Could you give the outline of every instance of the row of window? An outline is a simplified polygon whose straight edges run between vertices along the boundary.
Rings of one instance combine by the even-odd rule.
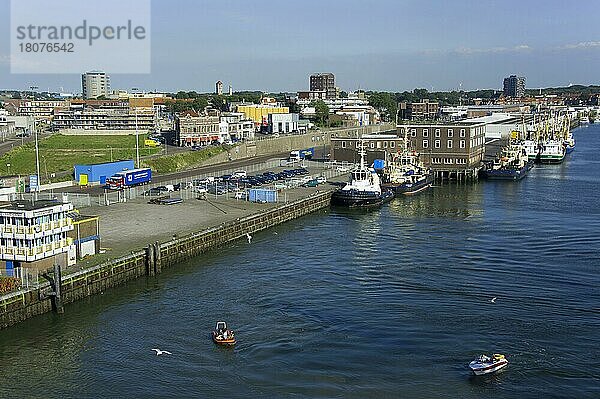
[[[452,129],[447,129],[447,137],[450,138],[454,137],[454,130]],[[459,137],[463,138],[466,137],[466,129],[460,129],[459,133]],[[422,136],[425,137],[429,137],[429,129],[422,129]],[[436,138],[440,138],[441,136],[441,130],[439,129],[435,129],[434,134]],[[417,129],[411,129],[411,137],[417,137]]]
[[[373,141],[368,144],[368,147],[372,149],[378,148],[395,148],[396,146],[396,142],[394,141],[379,141],[375,142]],[[341,141],[341,148],[347,148],[347,144],[346,141]],[[356,148],[360,148],[360,142],[356,140]]]
[[[441,140],[435,140],[434,143],[434,148],[438,149],[441,148]],[[459,143],[459,148],[463,149],[466,148],[466,140],[460,140]],[[425,149],[429,148],[429,141],[427,140],[423,140],[422,143],[422,148]],[[453,140],[447,140],[446,147],[446,148],[451,149],[453,148]]]
[[[457,159],[451,158],[431,158],[431,163],[434,164],[441,164],[450,165],[454,164],[459,165],[465,165],[467,164],[467,160],[463,158],[455,158]]]
[[[0,241],[0,245],[4,247],[31,248],[37,246],[46,245],[63,240],[67,238],[67,233],[65,232],[39,238],[32,240],[23,239],[1,238]]]

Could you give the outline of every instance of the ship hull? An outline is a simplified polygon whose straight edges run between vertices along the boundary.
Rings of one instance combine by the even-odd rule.
[[[331,205],[340,206],[351,208],[371,208],[378,207],[391,200],[394,196],[393,191],[384,189],[381,193],[365,191],[351,190],[338,190],[332,194]]]
[[[425,190],[431,187],[433,183],[433,175],[428,175],[414,183],[403,183],[399,184],[389,183],[383,185],[383,187],[387,188],[393,191],[396,196],[401,195],[413,195]]]
[[[486,169],[482,171],[482,176],[488,180],[495,180],[516,181],[520,180],[525,177],[528,173],[533,167],[533,163],[530,162],[521,168],[507,169]]]
[[[559,164],[563,162],[565,156],[564,154],[560,155],[544,155],[542,154],[539,159],[539,163],[544,164]]]

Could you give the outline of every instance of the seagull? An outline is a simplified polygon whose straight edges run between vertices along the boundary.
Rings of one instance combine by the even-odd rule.
[[[165,351],[158,349],[155,348],[151,350],[155,351],[157,356],[165,354],[166,355],[171,355],[172,353],[168,351]]]
[[[495,303],[495,302],[497,298],[498,297],[493,297],[490,301],[491,303]]]
[[[252,236],[248,233],[246,233],[247,241],[248,239],[248,244],[250,244],[252,239]]]

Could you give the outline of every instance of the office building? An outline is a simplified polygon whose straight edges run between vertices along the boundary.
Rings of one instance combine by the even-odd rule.
[[[97,98],[101,96],[108,96],[110,89],[110,80],[109,76],[105,73],[100,71],[93,71],[82,74],[82,94],[84,99],[90,99]]]
[[[73,228],[73,222],[68,213],[73,210],[73,204],[47,200],[39,200],[34,202],[26,201],[0,202],[0,268],[4,267],[9,275],[16,267],[23,267],[42,271],[53,267],[54,263],[64,267],[74,264],[76,260],[76,254],[72,239],[67,236]]]
[[[427,99],[425,99],[420,102],[407,103],[405,102],[400,103],[398,109],[398,116],[399,120],[434,120],[438,118],[440,111],[439,102],[431,102]]]
[[[179,146],[193,147],[195,146],[208,145],[214,142],[218,142],[222,139],[220,134],[221,132],[221,122],[219,114],[201,114],[191,111],[187,111],[177,116],[176,121],[176,126]]]
[[[223,82],[219,80],[215,84],[215,94],[220,95],[224,94],[223,93]]]
[[[515,75],[512,75],[504,79],[503,86],[503,92],[505,97],[509,97],[518,98],[525,96],[525,77],[519,77]]]
[[[268,114],[268,127],[269,133],[274,134],[284,134],[297,133],[298,131],[299,114],[295,113],[288,113],[284,114]]]

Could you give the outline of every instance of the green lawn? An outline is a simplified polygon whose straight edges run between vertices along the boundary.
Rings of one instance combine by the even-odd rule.
[[[50,174],[68,171],[72,171],[75,164],[83,164],[107,162],[112,160],[135,159],[136,155],[135,144],[135,136],[74,136],[54,135],[39,141],[40,162],[40,173],[44,181],[48,181]],[[0,174],[23,175],[34,174],[36,169],[35,160],[35,148],[32,142],[12,150],[0,157]],[[145,136],[139,135],[140,157],[161,153],[162,148],[152,148],[144,147],[143,143]],[[6,165],[10,163],[10,169]]]
[[[212,157],[227,150],[221,146],[217,147],[209,147],[202,150],[182,153],[143,160],[142,165],[152,168],[153,171],[157,173],[170,173],[191,168]]]

